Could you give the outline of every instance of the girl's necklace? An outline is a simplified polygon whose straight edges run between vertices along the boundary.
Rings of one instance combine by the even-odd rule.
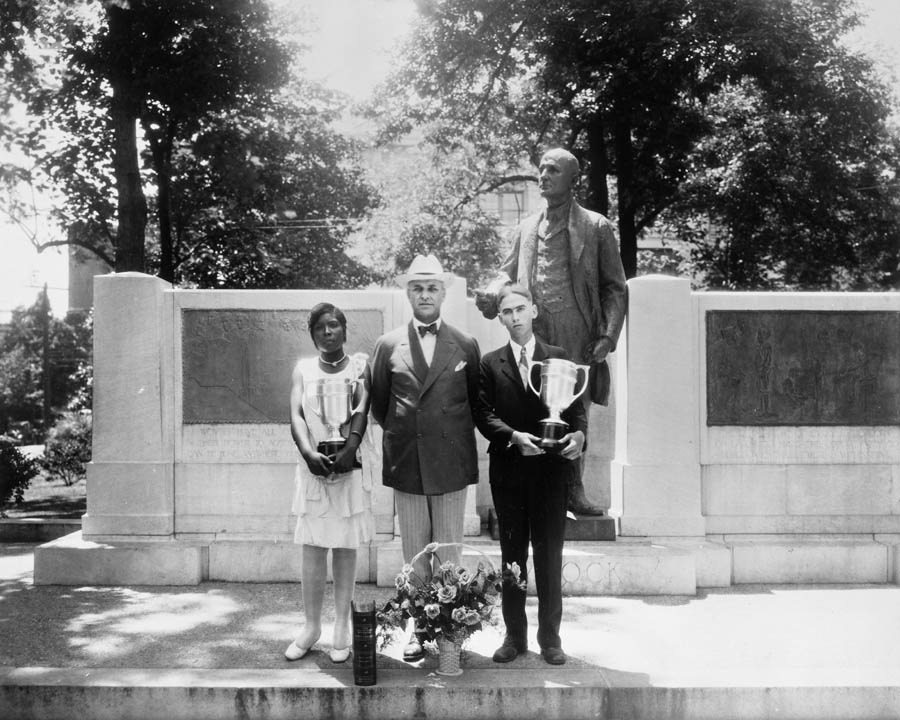
[[[319,362],[325,365],[332,366],[330,367],[336,368],[345,360],[347,359],[347,355],[343,354],[341,358],[335,361],[328,361],[319,356]]]

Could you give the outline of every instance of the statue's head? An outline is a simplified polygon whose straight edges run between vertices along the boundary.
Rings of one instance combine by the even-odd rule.
[[[541,195],[551,204],[556,204],[569,198],[580,175],[580,165],[576,157],[568,151],[562,148],[548,150],[541,158],[539,168],[539,184]]]

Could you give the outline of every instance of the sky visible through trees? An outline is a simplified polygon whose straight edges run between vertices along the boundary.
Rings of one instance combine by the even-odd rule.
[[[390,52],[415,13],[413,0],[302,0],[312,15],[317,17],[318,29],[304,40],[309,47],[306,64],[312,77],[361,101],[390,68]],[[0,321],[4,323],[13,307],[31,304],[45,282],[49,285],[51,302],[56,315],[64,315],[66,307],[67,264],[64,252],[48,251],[39,257],[25,237],[13,228],[0,224],[3,261],[0,265]],[[860,7],[869,13],[869,19],[852,40],[856,46],[879,60],[887,73],[892,73],[894,86],[900,88],[900,17],[896,9],[896,0],[860,0]],[[358,130],[358,126],[352,121],[340,129],[352,134]],[[273,3],[296,3],[296,0],[272,0]]]

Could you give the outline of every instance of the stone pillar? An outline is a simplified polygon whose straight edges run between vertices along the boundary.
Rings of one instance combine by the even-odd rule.
[[[701,507],[701,483],[699,457],[698,365],[697,326],[689,282],[684,279],[661,276],[647,276],[629,280],[629,305],[624,343],[619,343],[616,381],[617,403],[616,451],[611,473],[611,515],[618,518],[620,536],[704,536],[705,528]]]
[[[82,520],[85,539],[106,540],[159,539],[174,533],[174,429],[173,322],[170,284],[151,276],[131,272],[98,276],[94,279],[94,373],[93,396],[93,451],[87,474],[87,513]]]

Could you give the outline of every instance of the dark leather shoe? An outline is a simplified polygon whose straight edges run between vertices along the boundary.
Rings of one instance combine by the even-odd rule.
[[[605,509],[598,505],[595,505],[588,502],[582,504],[570,502],[567,509],[576,515],[595,516],[601,516],[605,515]]]
[[[527,643],[518,643],[511,639],[507,638],[499,648],[494,653],[492,657],[493,661],[499,663],[505,663],[510,662],[516,658],[519,654],[525,654],[527,651]]]
[[[548,664],[557,665],[562,665],[566,663],[566,656],[562,648],[556,647],[550,647],[541,649],[541,654],[543,658]]]
[[[577,515],[603,516],[606,513],[604,508],[589,501],[585,493],[582,481],[579,479],[570,479],[568,486],[568,510]]]
[[[403,660],[407,662],[414,662],[422,659],[424,655],[423,648],[420,642],[413,637],[405,647],[403,653]]]

